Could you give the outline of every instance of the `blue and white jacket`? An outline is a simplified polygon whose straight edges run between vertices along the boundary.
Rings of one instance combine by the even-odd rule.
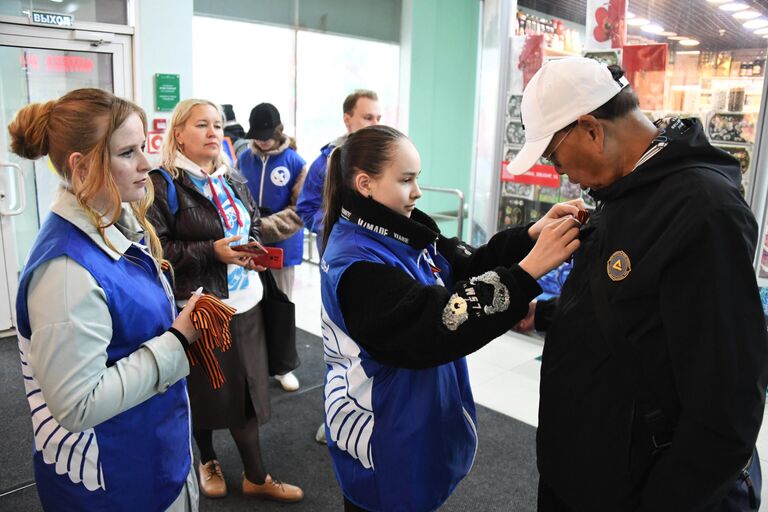
[[[306,161],[291,147],[292,139],[288,138],[277,148],[263,152],[253,143],[238,156],[238,168],[247,180],[247,185],[262,215],[262,235],[266,244],[275,247],[284,249],[284,266],[293,266],[301,263],[303,252],[303,240],[302,221],[295,211],[299,195],[306,176]]]
[[[494,270],[460,283],[455,281],[454,265],[462,275],[466,269],[477,269],[481,259],[488,261],[488,251],[481,251],[479,260],[470,248],[440,236],[433,221],[416,209],[409,220],[374,201],[355,194],[345,200],[342,216],[333,228],[321,262],[322,315],[325,358],[327,369],[324,393],[327,440],[336,476],[346,498],[369,511],[406,511],[421,512],[438,509],[471,468],[477,449],[476,414],[464,356],[490,341],[520,320],[527,309],[527,302],[541,290],[528,274],[525,293],[517,293],[516,277],[502,278]],[[452,252],[447,259],[440,250]],[[510,290],[517,296],[510,303]]]
[[[176,314],[170,286],[146,247],[123,237],[114,225],[104,232],[114,247],[105,246],[70,192],[63,192],[40,230],[20,280],[17,302],[19,345],[27,398],[30,407],[35,446],[33,457],[37,488],[44,510],[162,511],[168,509],[184,491],[191,464],[189,413],[185,378],[189,368],[179,341],[168,330]],[[42,304],[50,296],[57,304]]]

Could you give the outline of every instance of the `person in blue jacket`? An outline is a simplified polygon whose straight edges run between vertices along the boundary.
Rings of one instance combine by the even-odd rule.
[[[337,138],[321,148],[321,153],[313,162],[310,167],[299,197],[296,209],[306,228],[316,235],[317,250],[322,253],[323,210],[323,198],[327,169],[327,161],[334,148],[342,144],[349,134],[367,126],[377,125],[382,120],[378,100],[378,95],[372,90],[358,89],[347,96],[343,103],[343,120],[347,133]],[[320,443],[326,443],[325,428],[321,423],[315,435],[315,440]]]
[[[579,245],[575,202],[556,205],[536,223],[499,232],[484,246],[476,250],[455,239],[444,238],[433,220],[414,206],[422,194],[416,181],[422,167],[417,150],[406,136],[392,128],[379,125],[358,130],[333,152],[329,162],[321,278],[324,351],[327,368],[324,391],[326,435],[335,473],[345,499],[345,510],[423,512],[438,509],[472,467],[478,444],[475,409],[464,357],[507,331],[526,314],[530,300],[542,291],[535,280],[564,261]]]
[[[238,155],[238,167],[247,180],[247,185],[261,213],[263,240],[267,245],[284,249],[283,269],[272,269],[278,287],[291,299],[294,280],[294,267],[303,261],[303,223],[295,211],[298,197],[306,176],[306,162],[296,151],[295,140],[283,133],[283,126],[278,109],[270,103],[260,103],[252,109],[249,121],[250,127],[244,138],[252,140],[250,146]],[[296,391],[300,384],[293,372],[274,376],[286,391]]]
[[[364,127],[379,124],[381,120],[381,113],[377,94],[372,90],[359,89],[348,95],[343,102],[343,122],[346,128],[346,133],[322,147],[320,155],[314,160],[310,166],[297,203],[296,211],[301,218],[306,228],[317,235],[318,249],[322,252],[320,245],[323,228],[323,193],[327,170],[327,160],[334,148],[342,144],[348,135]]]
[[[178,318],[171,287],[162,270],[163,253],[158,237],[144,214],[153,200],[147,186],[150,166],[143,151],[146,138],[146,115],[139,106],[99,89],[78,89],[48,103],[33,103],[21,109],[9,126],[12,153],[31,160],[47,155],[62,183],[48,216],[41,226],[21,276],[17,298],[18,344],[34,436],[33,463],[36,487],[44,511],[197,511],[198,493],[192,463],[186,377],[191,370],[184,349],[199,337],[189,317],[199,296],[193,293]]]

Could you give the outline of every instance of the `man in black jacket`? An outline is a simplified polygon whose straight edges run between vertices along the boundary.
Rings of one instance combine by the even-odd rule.
[[[552,316],[540,305],[536,314],[537,327],[547,331],[541,375],[538,440],[539,511],[716,511],[735,496],[744,500],[744,511],[760,497],[760,476],[755,444],[763,415],[768,371],[768,338],[753,268],[758,226],[739,192],[739,162],[709,144],[698,119],[666,119],[652,124],[639,109],[637,99],[620,68],[581,58],[568,58],[547,63],[529,82],[521,103],[527,143],[510,166],[511,172],[525,172],[542,155],[573,182],[588,190],[599,206],[581,232],[582,247],[574,255],[574,266]]]

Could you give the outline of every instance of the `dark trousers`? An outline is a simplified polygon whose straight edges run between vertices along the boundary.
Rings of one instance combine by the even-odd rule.
[[[575,510],[570,507],[561,500],[552,490],[549,486],[547,486],[540,478],[538,488],[538,500],[537,512],[575,512]]]
[[[360,507],[359,507],[350,501],[345,497],[344,498],[344,512],[368,512],[367,510]]]

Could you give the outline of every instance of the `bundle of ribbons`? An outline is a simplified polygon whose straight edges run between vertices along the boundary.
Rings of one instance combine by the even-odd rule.
[[[214,390],[220,388],[225,381],[220,365],[213,352],[215,347],[224,352],[231,348],[231,334],[229,329],[230,321],[237,310],[225,304],[221,300],[214,296],[206,294],[199,298],[191,315],[191,320],[194,327],[202,333],[198,341],[190,345],[186,352],[191,366],[201,365]]]

